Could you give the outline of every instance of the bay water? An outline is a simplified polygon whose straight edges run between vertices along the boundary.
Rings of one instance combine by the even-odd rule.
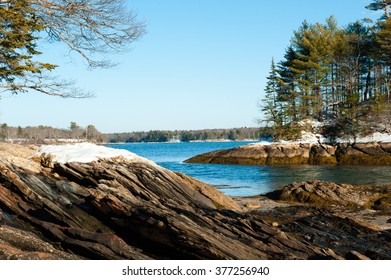
[[[226,194],[232,196],[250,196],[262,194],[279,189],[292,182],[300,182],[310,180],[321,180],[339,183],[381,185],[391,184],[391,167],[387,166],[346,166],[324,165],[320,166],[312,165],[282,166],[259,166],[208,164],[192,164],[184,163],[183,161],[193,156],[214,150],[231,148],[251,143],[249,142],[181,142],[179,143],[132,143],[105,145],[109,147],[127,150],[147,158],[168,169],[184,173],[206,183],[211,184]]]

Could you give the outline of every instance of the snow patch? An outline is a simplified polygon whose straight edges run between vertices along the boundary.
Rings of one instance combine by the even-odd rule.
[[[324,122],[322,122],[315,120],[310,119],[306,119],[301,121],[300,121],[297,123],[301,126],[308,126],[312,128],[313,129],[318,129],[324,126]]]
[[[314,144],[319,143],[323,144],[336,143],[365,143],[376,142],[391,143],[391,134],[387,133],[382,133],[376,132],[370,135],[366,136],[358,136],[355,141],[353,137],[336,138],[334,141],[332,141],[322,135],[309,132],[302,131],[301,134],[302,135],[300,139],[293,141],[289,141],[281,140],[273,142],[268,142],[262,141],[251,144],[252,145],[259,145],[261,146],[275,144]]]
[[[128,160],[135,161],[140,161],[152,163],[148,160],[126,150],[110,148],[89,143],[76,143],[78,144],[55,145],[47,145],[41,146],[38,152],[39,155],[46,154],[50,154],[55,162],[62,163],[75,162],[86,163],[96,161],[100,159],[107,158],[122,157]]]
[[[254,146],[259,145],[263,146],[268,145],[270,145],[276,142],[261,141],[258,142],[253,143],[247,145],[249,145],[249,146],[253,145]]]
[[[359,137],[356,139],[356,143],[361,143],[374,142],[378,142],[391,143],[391,134],[387,133],[383,133],[375,132],[374,134],[367,136],[363,137]]]

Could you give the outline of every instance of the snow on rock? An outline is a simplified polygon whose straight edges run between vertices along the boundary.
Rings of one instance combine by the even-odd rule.
[[[270,145],[273,143],[276,143],[274,142],[264,141],[261,141],[257,142],[248,144],[248,146],[252,146],[261,145],[261,146]]]
[[[300,121],[299,120],[298,125],[303,126],[308,126],[312,128],[313,130],[315,129],[319,129],[324,126],[325,123],[324,122],[320,122],[316,120],[309,119],[305,119],[305,120]]]
[[[369,143],[374,142],[391,143],[391,134],[387,133],[382,133],[376,132],[370,135],[366,136],[359,136],[355,139],[352,137],[335,138],[334,142],[320,134],[316,134],[309,132],[301,131],[301,138],[297,140],[293,141],[289,141],[281,140],[273,142],[268,142],[262,141],[250,144],[253,145],[262,145],[260,146],[275,144],[314,144],[319,143],[323,144],[334,143]]]
[[[39,155],[46,154],[50,154],[55,162],[62,163],[75,162],[86,163],[98,160],[103,158],[107,158],[122,157],[128,160],[135,161],[140,161],[152,163],[152,162],[146,159],[128,151],[123,149],[118,149],[110,148],[89,143],[76,143],[78,144],[54,145],[47,145],[41,146],[38,152]]]
[[[391,143],[391,134],[387,133],[382,133],[376,132],[373,134],[368,136],[362,137],[358,137],[358,139],[356,139],[356,142],[361,143],[374,142],[378,142]]]

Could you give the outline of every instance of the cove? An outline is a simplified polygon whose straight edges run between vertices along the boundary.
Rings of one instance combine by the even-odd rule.
[[[312,180],[319,180],[350,184],[386,185],[391,183],[391,177],[390,166],[371,166],[327,165],[263,166],[230,165],[214,164],[192,164],[184,163],[183,161],[193,156],[215,150],[227,149],[247,144],[250,142],[183,142],[181,143],[127,143],[123,144],[107,145],[109,147],[128,150],[141,156],[145,157],[170,170],[184,173],[206,183],[213,185],[226,194],[232,196],[250,196],[262,194],[279,189],[292,182],[298,182]]]

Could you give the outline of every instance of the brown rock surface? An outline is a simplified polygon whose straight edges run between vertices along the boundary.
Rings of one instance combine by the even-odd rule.
[[[266,208],[261,205],[258,209],[253,209],[261,218],[272,223],[278,224],[280,229],[287,233],[308,244],[323,247],[326,252],[330,250],[336,254],[335,258],[342,257],[348,259],[391,259],[391,225],[390,221],[391,209],[390,205],[379,209],[377,205],[377,200],[391,197],[391,186],[379,187],[357,186],[316,181],[293,183],[278,191],[266,195],[278,203],[282,202],[281,207]],[[291,203],[288,208],[285,203]]]
[[[376,202],[391,196],[391,187],[384,186],[384,187],[355,186],[347,184],[339,184],[315,180],[313,181],[298,183],[291,183],[282,190],[276,193],[280,192],[279,199],[285,201],[292,201],[304,203],[310,203],[318,205],[338,205],[346,207],[357,208],[363,207],[368,208],[375,207]]]
[[[186,160],[187,163],[209,163],[232,164],[254,165],[293,164],[339,164],[362,165],[391,165],[391,143],[385,143],[346,144],[272,144],[266,145],[255,145],[251,144],[230,149],[214,151],[192,157]]]
[[[288,210],[292,207],[274,207],[261,211],[255,206],[252,211],[246,211],[233,200],[224,196],[211,187],[185,175],[175,173],[145,161],[131,161],[120,158],[107,159],[88,163],[53,164],[48,160],[32,160],[35,149],[0,143],[0,259],[157,259],[342,259],[349,252],[358,252],[348,256],[376,258],[391,258],[389,243],[384,243],[382,247],[377,244],[390,237],[385,232],[367,228],[346,218],[300,206],[302,210]],[[335,238],[344,237],[346,248],[341,249],[319,237],[310,243],[305,236],[319,230],[322,219],[339,230],[345,223],[350,230],[346,233],[338,231]],[[365,240],[370,248],[377,252],[364,252],[360,246],[356,246],[357,231],[363,232],[358,238]],[[307,225],[304,230],[299,230],[303,225]],[[26,152],[17,154],[19,149]]]
[[[320,254],[320,249],[308,247],[295,239],[284,235],[281,231],[258,219],[235,210],[240,210],[239,206],[233,201],[205,184],[184,175],[179,175],[148,162],[133,162],[118,158],[102,160],[90,163],[51,164],[45,159],[45,166],[54,166],[51,168],[37,166],[33,169],[14,164],[17,159],[29,161],[32,153],[13,155],[14,158],[5,160],[0,156],[0,226],[2,232],[23,230],[28,233],[20,236],[19,246],[10,243],[10,239],[0,234],[0,258],[38,258],[46,259],[50,258],[127,259],[169,258],[178,259],[278,259],[291,258],[304,259]],[[37,239],[49,249],[38,250],[30,246],[32,237]],[[25,147],[1,145],[16,151]]]

